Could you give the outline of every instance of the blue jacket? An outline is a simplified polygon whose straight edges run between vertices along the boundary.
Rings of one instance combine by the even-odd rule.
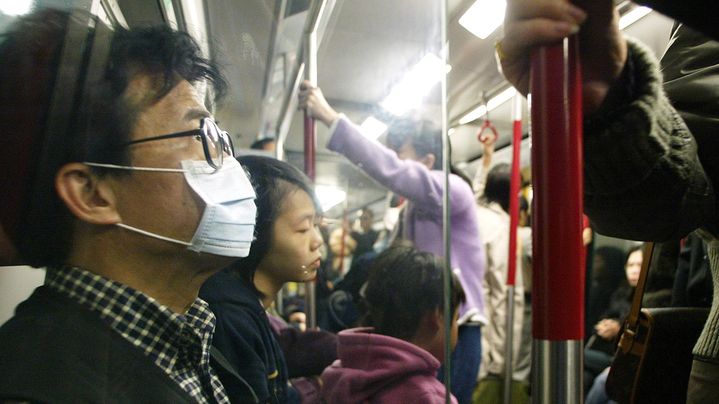
[[[245,403],[255,403],[254,393],[261,403],[286,403],[288,399],[288,374],[283,354],[277,341],[273,334],[267,315],[256,293],[247,286],[242,279],[226,270],[214,275],[206,281],[200,291],[200,297],[208,302],[217,319],[213,344],[234,368],[244,381],[227,371],[213,359],[213,365],[232,402]]]

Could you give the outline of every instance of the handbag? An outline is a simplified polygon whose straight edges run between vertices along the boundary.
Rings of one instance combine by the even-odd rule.
[[[654,243],[646,243],[643,252],[643,261],[640,276],[634,294],[631,310],[624,323],[619,341],[606,382],[606,392],[610,398],[620,403],[685,403],[689,376],[693,360],[692,351],[707,319],[709,310],[705,308],[682,307],[676,308],[641,308],[641,305],[653,251]]]

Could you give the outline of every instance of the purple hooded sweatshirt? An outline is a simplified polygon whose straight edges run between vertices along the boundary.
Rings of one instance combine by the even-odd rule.
[[[322,395],[328,404],[363,403],[383,403],[440,404],[445,402],[445,387],[436,377],[440,364],[436,358],[424,349],[403,340],[383,335],[372,333],[373,328],[355,328],[338,333],[338,359],[322,373],[323,388]],[[457,403],[456,399],[452,396],[452,403]]]
[[[360,129],[343,116],[334,122],[330,129],[331,137],[327,145],[328,149],[342,154],[381,184],[390,190],[406,198],[409,202],[404,218],[405,228],[403,236],[413,242],[417,249],[445,257],[443,239],[443,205],[444,173],[440,170],[431,170],[419,162],[399,159],[396,153],[378,142],[367,138],[361,134]],[[466,302],[460,306],[459,317],[459,325],[469,322],[486,323],[482,290],[486,259],[480,236],[474,196],[471,187],[457,175],[449,174],[449,193],[451,208],[451,262],[453,270],[460,280],[466,296]]]

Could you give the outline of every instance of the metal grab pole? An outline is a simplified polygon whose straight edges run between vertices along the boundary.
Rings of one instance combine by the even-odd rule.
[[[340,276],[344,277],[344,271],[349,268],[344,268],[344,264],[346,251],[345,239],[347,235],[347,230],[344,224],[349,221],[348,216],[347,203],[347,199],[345,199],[345,207],[343,211],[341,226],[340,252],[339,255],[340,258],[338,271]]]
[[[315,170],[315,154],[316,140],[315,119],[309,116],[307,111],[305,109],[304,114],[304,169],[306,174],[314,184],[316,175]]]
[[[443,179],[444,184],[443,191],[442,216],[443,220],[442,233],[443,238],[445,266],[443,276],[443,306],[444,328],[444,347],[443,380],[445,387],[445,404],[452,404],[451,390],[452,386],[452,348],[451,344],[452,324],[452,315],[451,298],[452,288],[451,279],[452,275],[451,236],[451,213],[449,179],[451,168],[450,143],[448,128],[447,90],[447,74],[440,74],[441,98],[440,106],[441,110],[442,161]],[[443,63],[447,65],[449,57],[449,50],[447,30],[448,14],[448,0],[441,0],[439,4],[440,32],[440,53]]]
[[[519,223],[520,166],[522,131],[522,97],[518,92],[513,99],[512,109],[513,131],[513,148],[511,172],[509,211],[510,215],[507,278],[506,282],[507,286],[507,308],[505,330],[505,369],[503,391],[503,402],[507,404],[511,403],[512,395],[514,339],[514,297],[516,281],[517,247],[517,230]]]
[[[578,39],[576,35],[557,45],[541,47],[532,55],[531,70],[531,86],[532,158],[534,197],[533,209],[533,364],[533,403],[582,403],[582,353],[584,305],[584,254],[582,246],[582,219],[583,207],[581,70],[578,51]]]
[[[313,85],[317,85],[317,36],[318,24],[324,8],[325,0],[316,0],[312,2],[307,18],[310,19],[305,32],[304,45],[305,67],[306,78]],[[315,182],[316,134],[315,121],[308,114],[306,109],[304,115],[304,166],[305,172],[313,183]],[[317,328],[315,287],[316,279],[305,282],[306,287],[305,290],[307,324],[308,328],[313,329]]]

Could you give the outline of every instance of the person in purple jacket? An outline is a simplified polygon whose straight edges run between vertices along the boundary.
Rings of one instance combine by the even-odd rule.
[[[443,208],[444,174],[441,170],[441,131],[432,129],[426,122],[397,125],[390,129],[388,139],[392,149],[362,135],[360,128],[338,113],[327,103],[320,90],[306,81],[300,87],[300,106],[306,108],[310,115],[326,124],[330,129],[329,149],[342,154],[373,178],[393,192],[406,198],[409,203],[404,212],[402,236],[411,241],[419,250],[445,256],[442,234],[443,222]],[[471,186],[457,174],[450,174],[449,179],[451,222],[451,265],[466,293],[466,301],[459,308],[459,334],[458,343],[451,359],[451,389],[460,403],[470,403],[472,391],[476,382],[481,356],[481,324],[485,324],[484,313],[484,301],[481,288],[485,267],[485,256],[480,237],[474,198]]]
[[[366,327],[341,331],[338,336],[338,359],[322,373],[323,388],[322,395],[326,403],[411,403],[415,404],[444,403],[446,391],[444,385],[435,377],[444,359],[443,260],[435,255],[405,246],[389,248],[379,255],[371,268],[363,299],[367,312],[361,323]],[[452,274],[452,294],[450,298],[452,318],[451,345],[457,343],[459,305],[465,301],[465,295],[456,277]],[[457,403],[456,399],[452,396],[452,402]]]

